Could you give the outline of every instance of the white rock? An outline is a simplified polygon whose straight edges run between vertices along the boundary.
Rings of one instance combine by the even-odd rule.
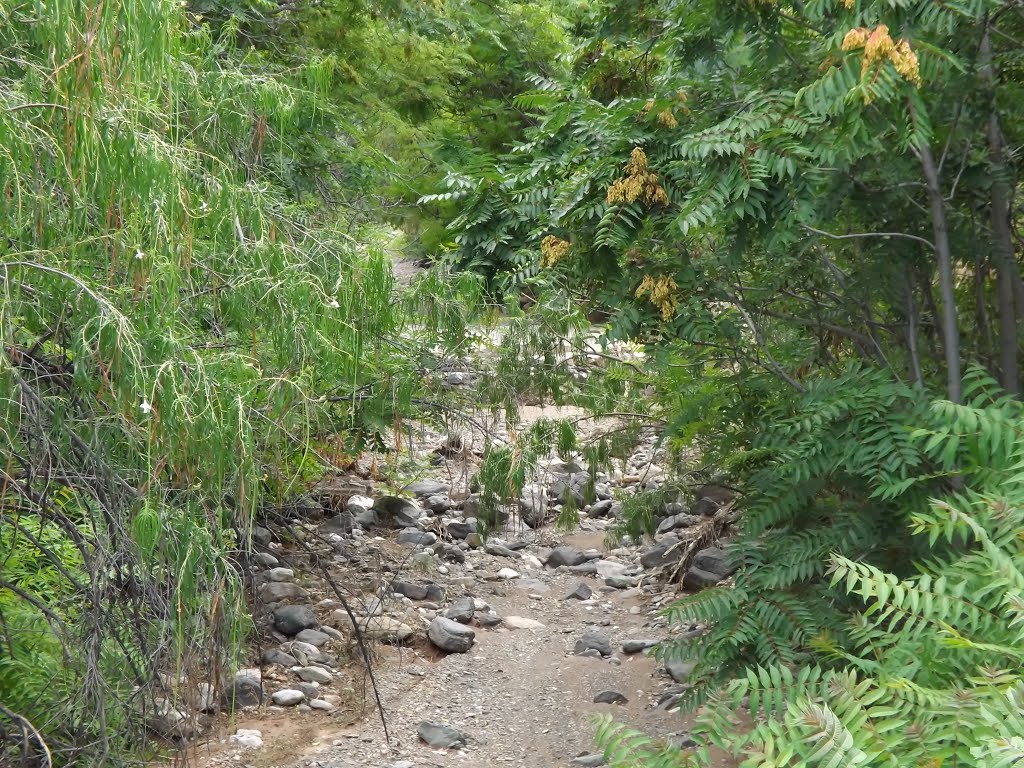
[[[330,683],[333,679],[332,675],[326,670],[320,667],[311,666],[298,669],[297,674],[300,679],[307,682]]]
[[[323,699],[314,699],[309,702],[309,705],[312,709],[330,712],[334,710],[335,706],[329,702]]]
[[[543,565],[537,557],[531,554],[523,554],[522,559],[527,568],[536,569],[542,569]]]
[[[517,616],[506,616],[503,621],[504,626],[510,629],[541,629],[546,628],[544,624],[536,620]]]
[[[508,580],[519,578],[520,574],[516,571],[510,568],[505,568],[499,569],[498,575],[500,578]]]
[[[294,706],[305,700],[305,694],[301,691],[293,689],[283,689],[272,694],[272,701],[276,704],[282,706]]]
[[[235,743],[244,748],[249,748],[254,749],[264,747],[261,731],[255,730],[239,729],[234,735],[230,736],[230,741]]]
[[[274,582],[290,582],[294,577],[294,572],[292,569],[283,567],[276,567],[269,570],[267,574],[270,580]]]
[[[355,495],[349,498],[346,505],[346,510],[351,513],[356,514],[370,510],[374,504],[373,499],[365,496]]]

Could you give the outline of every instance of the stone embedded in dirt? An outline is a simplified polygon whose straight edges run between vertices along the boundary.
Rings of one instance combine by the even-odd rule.
[[[377,526],[378,522],[377,516],[374,510],[370,509],[353,515],[353,523],[363,529],[366,530]]]
[[[406,492],[419,497],[428,497],[430,496],[449,493],[451,489],[450,485],[435,479],[422,479],[406,485],[403,489]]]
[[[695,748],[699,746],[699,744],[689,733],[681,732],[680,733],[670,734],[667,740],[669,744],[681,750]]]
[[[515,582],[514,586],[518,589],[524,590],[533,593],[546,594],[550,592],[550,586],[538,579],[528,578],[524,578]]]
[[[305,695],[307,701],[319,697],[319,684],[315,682],[298,681],[292,684],[293,689],[299,690],[301,692]],[[300,706],[306,706],[304,704]]]
[[[701,517],[686,513],[680,513],[666,518],[659,523],[656,533],[659,534],[667,533],[674,530],[691,527],[701,524],[703,521]]]
[[[426,585],[427,595],[427,600],[437,603],[442,603],[445,599],[445,591],[440,585],[431,582]]]
[[[235,734],[229,737],[229,741],[243,748],[254,749],[260,748],[264,746],[261,731],[257,730],[243,729],[238,729]]]
[[[399,580],[391,581],[391,590],[395,593],[409,598],[409,599],[418,601],[427,599],[428,595],[428,591],[425,585],[416,584]]]
[[[581,652],[574,654],[579,657],[585,657],[590,658],[603,659],[602,654],[598,650],[592,649],[588,649]]]
[[[296,635],[304,629],[317,627],[319,623],[312,609],[308,606],[286,605],[273,610],[273,623],[276,630],[289,637]]]
[[[689,677],[696,665],[695,662],[678,660],[679,659],[666,659],[665,666],[666,671],[675,682],[680,683],[685,682]]]
[[[559,546],[552,550],[545,563],[548,568],[556,568],[562,566],[577,566],[587,561],[587,556],[582,552],[574,547],[568,546]]]
[[[353,495],[347,499],[345,510],[351,514],[356,515],[366,512],[372,509],[374,505],[373,499],[367,496],[361,495]]]
[[[431,622],[428,628],[428,637],[437,647],[444,651],[456,653],[466,653],[472,646],[475,639],[475,632],[471,629],[448,618],[436,616]]]
[[[288,667],[294,666],[298,664],[297,659],[291,655],[278,649],[265,649],[261,655],[261,663],[265,665],[273,665],[275,664]]]
[[[610,704],[623,705],[628,703],[628,698],[620,692],[612,690],[604,690],[594,696],[593,702],[600,704]]]
[[[546,626],[539,621],[528,618],[516,616],[506,616],[503,620],[504,625],[508,628],[513,630],[522,629],[542,629]]]
[[[261,585],[258,590],[258,594],[261,600],[266,603],[273,603],[288,600],[303,599],[307,597],[307,591],[297,584],[289,582],[268,582]]]
[[[311,666],[301,668],[296,671],[297,676],[302,680],[306,682],[315,682],[327,684],[333,681],[333,676],[326,670],[320,667]]]
[[[423,720],[418,727],[418,735],[430,748],[441,749],[457,749],[465,746],[467,738],[465,734],[455,728],[432,721]]]
[[[431,546],[437,542],[437,537],[433,532],[422,531],[415,528],[407,528],[398,533],[397,542],[403,544],[427,547]]]
[[[593,593],[592,589],[586,584],[581,582],[563,599],[568,600],[574,599],[582,601],[590,599]]]
[[[508,567],[498,570],[498,578],[506,580],[518,579],[521,575],[516,571]]]
[[[592,518],[602,518],[607,517],[612,510],[615,502],[610,499],[603,499],[594,503],[588,512],[588,516]]]
[[[657,645],[657,641],[648,639],[629,639],[624,641],[621,646],[623,652],[627,654],[633,654],[642,652]]]
[[[588,561],[577,565],[568,567],[569,571],[576,575],[597,576],[598,572],[597,563],[592,561]]]
[[[319,529],[321,534],[330,533],[347,534],[351,533],[356,522],[356,515],[346,511],[333,516],[321,523]],[[365,515],[365,511],[360,513]]]
[[[330,635],[320,630],[314,629],[304,629],[295,635],[295,640],[308,643],[318,648],[324,645],[332,639]]]
[[[436,514],[440,514],[448,511],[453,505],[451,498],[446,494],[435,494],[428,497],[424,503],[425,507]]]
[[[677,564],[686,551],[678,539],[670,535],[654,547],[643,554],[640,559],[641,565],[646,569],[652,569]]]
[[[502,619],[497,614],[489,613],[476,613],[476,619],[479,625],[484,628],[488,628],[496,626],[502,623]]]
[[[329,712],[334,710],[335,706],[329,702],[323,699],[316,698],[309,701],[309,705],[312,709]]]
[[[445,612],[445,617],[462,624],[469,624],[474,619],[475,608],[473,598],[469,597],[461,597],[454,601],[450,607]]]
[[[574,766],[578,766],[586,768],[594,768],[605,765],[606,762],[603,753],[594,753],[581,755],[575,758],[571,761],[570,765]]]
[[[579,655],[588,650],[595,650],[602,656],[606,657],[611,655],[611,645],[608,636],[604,633],[592,628],[585,630],[581,638],[576,641],[575,646],[575,654]]]
[[[416,768],[415,764],[411,761],[403,761],[405,760],[389,764],[383,767],[386,768]]]
[[[414,502],[400,497],[390,496],[383,496],[375,500],[373,510],[376,514],[379,521],[392,528],[400,529],[409,528],[422,528],[419,521],[422,516],[422,509]]]
[[[638,582],[636,577],[620,575],[611,575],[605,578],[605,584],[610,587],[620,590],[625,590],[636,586]]]
[[[280,706],[294,706],[303,702],[306,697],[302,691],[293,689],[283,689],[272,694],[271,698],[274,703]]]

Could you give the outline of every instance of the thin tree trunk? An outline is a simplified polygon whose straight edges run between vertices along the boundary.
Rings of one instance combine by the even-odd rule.
[[[1002,134],[995,99],[995,80],[991,49],[990,32],[991,21],[987,19],[980,47],[981,70],[980,74],[987,87],[991,103],[987,131],[989,154],[992,166],[991,205],[990,211],[993,246],[992,260],[996,269],[999,325],[999,363],[1000,383],[1010,393],[1019,394],[1021,390],[1018,353],[1017,310],[1015,299],[1015,282],[1019,277],[1014,253],[1010,220],[1009,186],[1007,182],[1009,171],[1004,154]]]
[[[954,292],[954,276],[945,205],[936,164],[929,143],[923,140],[917,148],[925,179],[932,220],[933,238],[938,268],[941,302],[941,326],[947,374],[947,398],[953,402],[961,402],[962,385],[959,334]],[[911,115],[916,114],[911,103]]]
[[[905,284],[907,307],[907,343],[911,367],[911,379],[913,384],[919,386],[923,385],[923,379],[917,342],[919,321],[917,304],[914,294],[914,287],[910,272],[909,266],[905,274]]]

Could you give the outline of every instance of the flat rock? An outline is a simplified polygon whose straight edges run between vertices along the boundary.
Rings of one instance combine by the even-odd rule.
[[[318,648],[324,645],[332,639],[330,635],[322,631],[315,629],[304,629],[295,635],[295,640],[308,643]]]
[[[667,537],[662,541],[641,555],[641,565],[646,569],[650,569],[672,565],[679,562],[685,552],[685,548],[676,537]]]
[[[596,502],[592,505],[587,515],[592,518],[600,518],[607,517],[612,510],[615,502],[610,499],[604,499]]]
[[[695,567],[690,567],[684,575],[682,584],[684,588],[691,591],[698,591],[715,585],[724,578],[715,573],[711,573]]]
[[[632,588],[636,586],[639,580],[635,577],[622,575],[611,575],[604,579],[606,585],[615,589],[624,590]]]
[[[586,562],[588,558],[582,551],[570,546],[559,546],[552,550],[545,563],[548,568],[556,568],[562,566],[576,566]]]
[[[446,617],[436,616],[431,622],[428,628],[427,634],[432,643],[442,650],[455,653],[466,653],[472,646],[475,639],[475,631]]]
[[[692,563],[692,567],[718,576],[720,580],[731,575],[735,570],[730,563],[727,552],[720,547],[708,547],[697,552]]]
[[[623,652],[627,654],[633,654],[642,652],[657,645],[658,641],[649,639],[629,639],[624,641],[621,646]]]
[[[228,738],[230,742],[243,748],[252,749],[262,748],[264,744],[261,731],[248,729],[238,729],[235,733]]]
[[[305,682],[316,682],[324,684],[332,682],[333,676],[326,670],[320,667],[312,666],[300,668],[296,672],[297,676]]]
[[[420,722],[417,732],[421,740],[433,749],[457,749],[465,746],[467,738],[465,734],[454,728],[437,722],[424,720]]]
[[[294,572],[292,569],[283,567],[274,567],[267,571],[267,576],[270,581],[275,582],[291,582],[294,578]]]
[[[308,606],[286,605],[277,608],[272,612],[274,628],[283,634],[290,637],[296,635],[304,629],[315,628],[319,623],[312,609]]]
[[[404,491],[415,496],[426,497],[443,494],[448,494],[451,490],[451,485],[435,479],[423,479],[412,482],[403,488]]]
[[[520,559],[520,555],[516,552],[502,545],[491,542],[487,542],[484,547],[484,551],[488,554],[518,560]]]
[[[545,628],[546,625],[536,620],[528,618],[516,616],[506,616],[502,621],[505,627],[513,630],[522,629],[532,630]]]
[[[399,533],[397,539],[397,543],[407,545],[428,547],[434,545],[437,541],[437,535],[428,531],[422,531],[415,528],[406,528]]]
[[[521,575],[516,571],[507,567],[499,570],[498,574],[499,578],[506,580],[517,579]]]
[[[289,600],[297,600],[306,598],[308,594],[306,590],[297,584],[290,582],[266,582],[259,587],[258,594],[261,600],[266,603],[274,603]]]
[[[399,580],[393,580],[390,585],[393,592],[417,601],[426,600],[428,596],[428,591],[427,586]]]
[[[656,533],[661,534],[680,529],[692,527],[705,521],[702,517],[693,515],[686,513],[679,513],[666,518],[659,523]]]
[[[581,755],[573,759],[570,764],[572,766],[577,766],[585,768],[594,768],[605,765],[606,762],[603,753],[594,753]]]
[[[359,621],[359,628],[366,636],[382,642],[395,644],[404,642],[413,637],[414,631],[410,626],[394,618],[385,616],[367,617]]]
[[[665,667],[666,671],[673,680],[678,683],[686,682],[697,664],[691,661],[684,661],[676,659],[669,659],[665,661]]]
[[[288,667],[294,666],[298,664],[297,659],[291,655],[277,648],[271,648],[263,651],[261,655],[261,662],[265,665],[273,665],[275,664]],[[314,630],[303,630],[303,632],[308,631],[316,631]]]

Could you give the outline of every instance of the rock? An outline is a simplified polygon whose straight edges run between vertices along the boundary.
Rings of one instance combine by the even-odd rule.
[[[544,629],[545,625],[539,621],[528,618],[516,616],[506,616],[502,621],[506,627],[513,630],[522,629],[534,630],[535,629]]]
[[[601,518],[608,517],[613,508],[615,502],[610,499],[604,499],[596,502],[592,505],[587,515],[592,518]]]
[[[699,524],[703,521],[701,517],[685,513],[681,513],[666,518],[658,525],[657,534],[663,534],[678,529],[692,527]]]
[[[465,541],[470,548],[477,549],[484,545],[483,544],[482,536],[476,532],[472,532],[466,536]]]
[[[336,707],[329,702],[323,699],[316,698],[309,701],[309,705],[312,709],[316,710],[329,712],[334,710]]]
[[[293,689],[300,691],[305,696],[307,701],[319,697],[319,683],[311,682],[300,681],[293,684]]]
[[[345,511],[353,515],[358,515],[372,510],[374,503],[373,499],[367,496],[359,495],[354,495],[349,497],[346,503]]]
[[[447,532],[455,539],[461,540],[466,538],[469,534],[474,533],[473,527],[468,523],[464,521],[452,520],[445,525]]]
[[[305,701],[306,697],[302,691],[293,689],[283,689],[272,694],[271,698],[274,703],[280,706],[284,706],[288,707],[297,705]]]
[[[636,586],[638,582],[636,577],[617,575],[610,575],[605,580],[605,584],[610,587],[621,590],[629,589]]]
[[[395,496],[383,496],[375,500],[373,510],[376,514],[378,519],[390,527],[398,529],[421,527],[419,521],[422,516],[422,511],[415,502]]]
[[[293,640],[280,645],[281,650],[295,658],[299,664],[305,666],[313,662],[320,662],[325,656],[317,647],[303,641]]]
[[[366,617],[359,620],[359,629],[365,636],[385,643],[400,644],[410,639],[414,634],[413,628],[392,617],[382,616],[376,617]]]
[[[593,594],[592,589],[586,584],[581,582],[563,599],[568,600],[573,599],[578,600],[588,600]]]
[[[492,613],[476,613],[476,619],[479,625],[484,628],[490,628],[498,625],[502,623],[502,618]]]
[[[624,575],[631,570],[635,569],[623,563],[605,559],[598,559],[595,563],[597,574],[602,578],[606,578],[613,575],[619,576]]]
[[[258,552],[253,554],[252,560],[259,565],[266,567],[273,567],[278,565],[279,561],[274,555],[266,552]]]
[[[353,516],[353,523],[363,529],[366,530],[377,526],[378,522],[377,515],[373,509],[358,513]]]
[[[173,739],[188,739],[194,734],[194,728],[185,713],[174,707],[168,702],[164,700],[158,700],[154,709],[147,712],[144,721],[147,728],[166,738]]]
[[[257,730],[242,729],[238,729],[235,734],[229,737],[229,741],[243,748],[252,749],[261,748],[264,744],[261,731]]]
[[[717,501],[707,498],[700,498],[695,504],[693,508],[694,515],[705,517],[712,517],[719,511],[720,505]]]
[[[586,629],[581,638],[576,641],[575,646],[575,655],[581,655],[588,650],[594,650],[606,657],[611,655],[611,645],[607,635],[595,629]]]
[[[252,536],[255,541],[264,546],[269,545],[273,538],[273,533],[267,528],[260,526],[255,526],[252,531]]]
[[[605,765],[606,762],[603,753],[594,753],[581,755],[575,758],[571,761],[570,765],[574,766],[578,766],[586,768],[594,768]]]
[[[501,579],[508,580],[515,579],[519,578],[520,574],[516,571],[510,568],[506,568],[499,569],[498,575]]]
[[[628,703],[628,698],[618,691],[610,690],[604,690],[594,696],[593,702],[600,704],[610,704],[623,705]]]
[[[433,532],[422,531],[415,528],[407,528],[398,533],[397,542],[401,544],[426,547],[431,546],[437,542],[437,537]]]
[[[450,485],[434,479],[425,479],[416,481],[405,486],[403,490],[408,493],[418,497],[426,497],[449,493],[451,489]]]
[[[319,529],[321,534],[328,533],[348,534],[351,533],[356,522],[357,515],[346,511],[333,516],[321,523]],[[364,510],[357,514],[365,515],[368,511]],[[367,527],[361,525],[359,527]]]
[[[426,586],[398,580],[391,582],[391,589],[394,593],[402,595],[410,599],[419,601],[427,599],[428,591]]]
[[[445,591],[441,586],[435,583],[429,583],[426,585],[427,595],[427,600],[437,603],[443,602],[445,599]]]
[[[296,671],[297,676],[302,680],[306,682],[316,682],[326,684],[333,682],[333,676],[326,670],[320,667],[311,666],[301,668]]]
[[[708,547],[697,552],[692,563],[692,567],[718,576],[720,580],[731,575],[735,570],[730,564],[727,552],[719,547]]]
[[[435,494],[427,498],[424,504],[426,508],[433,512],[438,514],[443,513],[452,508],[453,503],[450,497],[446,494]]]
[[[276,649],[265,649],[261,655],[261,663],[265,665],[273,665],[275,664],[288,667],[295,666],[298,662],[293,656],[280,650]]]
[[[293,580],[294,576],[294,572],[292,569],[281,567],[276,567],[267,571],[267,576],[271,582],[289,582]]]
[[[629,654],[633,654],[642,652],[657,645],[657,641],[646,639],[630,639],[623,642],[621,646],[624,653]]]
[[[457,749],[466,745],[466,735],[454,728],[436,722],[423,720],[419,725],[417,731],[421,740],[433,749]]]
[[[473,598],[469,597],[461,597],[454,602],[445,612],[445,617],[461,624],[469,624],[473,620],[475,609]]]
[[[591,658],[602,659],[603,657],[601,653],[597,650],[593,649],[588,649],[574,655],[581,657],[586,657]]]
[[[460,564],[465,562],[466,556],[464,551],[457,545],[444,542],[439,542],[433,546],[434,553],[443,560],[448,562],[452,562]]]
[[[312,609],[307,606],[287,605],[276,608],[272,613],[274,628],[283,634],[290,637],[296,635],[304,629],[315,628],[319,623]]]
[[[543,568],[543,563],[534,555],[528,553],[522,555],[522,560],[525,566],[530,569],[539,570]]]
[[[288,582],[268,582],[261,585],[258,590],[258,594],[261,600],[266,603],[274,603],[289,600],[303,599],[307,597],[307,591],[297,584]]]
[[[547,518],[548,506],[547,491],[543,486],[536,484],[531,484],[523,487],[519,501],[519,510],[521,519],[532,528],[536,528],[542,526]]]
[[[579,550],[570,546],[559,546],[552,550],[545,563],[548,568],[556,568],[560,566],[577,566],[587,561],[587,556]]]
[[[685,549],[677,538],[669,536],[640,556],[641,565],[646,569],[652,569],[676,564],[683,556]]]
[[[466,653],[472,646],[475,639],[475,631],[453,620],[437,615],[430,623],[427,633],[429,639],[440,649],[448,652],[459,653]]]
[[[589,481],[589,474],[585,472],[576,472],[569,475],[562,475],[555,478],[550,487],[551,492],[561,504],[565,504],[570,495],[578,508],[582,508],[585,502],[584,491]]]
[[[691,567],[684,575],[682,582],[684,589],[692,591],[699,591],[706,588],[717,585],[723,578],[716,574],[705,571],[695,567]]]
[[[295,640],[307,643],[318,648],[324,645],[332,639],[330,635],[322,631],[315,629],[304,629],[295,635]]]
[[[587,561],[578,565],[570,566],[569,565],[568,570],[573,573],[578,575],[597,576],[598,574],[597,564],[591,561]]]
[[[264,693],[262,683],[262,674],[260,668],[244,668],[237,671],[228,685],[223,697],[225,709],[232,712],[242,709],[260,706],[263,702]]]
[[[730,502],[735,498],[735,492],[723,486],[714,484],[709,484],[701,487],[696,490],[695,495],[698,500],[706,499],[714,501],[719,505],[723,505]]]
[[[685,682],[689,677],[696,665],[695,662],[678,660],[679,659],[666,659],[665,666],[666,671],[675,682],[680,683]]]
[[[484,545],[484,550],[487,554],[519,560],[520,556],[518,553],[502,545],[489,541]]]

